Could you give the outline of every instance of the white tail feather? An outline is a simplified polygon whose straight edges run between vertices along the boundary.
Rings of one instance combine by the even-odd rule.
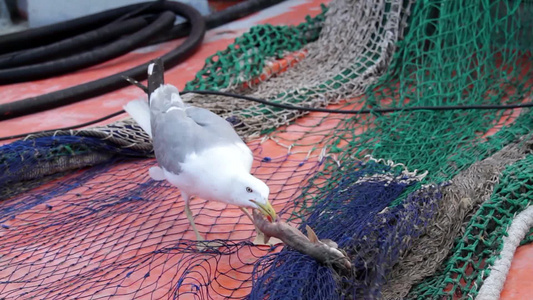
[[[150,118],[150,110],[149,106],[147,102],[139,99],[140,100],[134,100],[127,103],[123,108],[138,124],[151,138],[152,136]]]

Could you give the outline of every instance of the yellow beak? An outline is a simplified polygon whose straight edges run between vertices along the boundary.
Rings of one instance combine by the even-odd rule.
[[[253,200],[249,200],[252,202],[256,204],[259,208],[260,212],[268,218],[270,222],[275,222],[277,217],[276,213],[274,209],[268,200],[267,200],[266,204],[257,203],[257,202]]]

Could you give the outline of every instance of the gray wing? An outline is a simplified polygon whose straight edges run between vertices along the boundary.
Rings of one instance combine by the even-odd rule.
[[[206,109],[195,107],[187,107],[186,112],[187,116],[193,120],[197,124],[209,132],[225,141],[232,142],[230,143],[242,142],[241,138],[238,135],[230,123],[214,113]]]
[[[185,158],[188,154],[193,152],[200,153],[207,149],[219,145],[237,143],[243,143],[231,125],[225,120],[208,110],[195,107],[188,107],[184,110],[174,109],[164,113],[152,114],[152,119],[154,151],[159,165],[172,173],[177,174],[181,171],[180,165],[184,162]]]

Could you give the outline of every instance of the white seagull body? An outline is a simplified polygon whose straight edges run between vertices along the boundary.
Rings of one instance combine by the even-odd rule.
[[[268,200],[269,188],[265,183],[250,174],[253,160],[252,152],[236,133],[230,123],[208,110],[184,104],[176,87],[168,84],[161,84],[150,96],[150,105],[142,100],[133,100],[123,107],[129,115],[150,135],[153,141],[154,151],[159,167],[150,167],[149,174],[155,180],[165,180],[180,189],[185,205],[185,211],[198,240],[204,240],[196,228],[189,206],[189,202],[192,196],[239,206],[252,219],[246,208],[256,208],[271,221],[275,221],[277,215]]]

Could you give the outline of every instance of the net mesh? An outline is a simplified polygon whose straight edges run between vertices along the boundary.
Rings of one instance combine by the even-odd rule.
[[[402,111],[386,114],[346,115],[283,110],[233,99],[188,94],[183,97],[187,102],[210,109],[227,119],[250,145],[255,158],[252,172],[270,186],[272,203],[282,219],[302,228],[309,224],[321,238],[333,239],[348,255],[354,266],[349,274],[339,274],[290,248],[251,245],[253,225],[237,208],[196,198],[190,203],[199,230],[209,239],[217,239],[223,246],[206,252],[197,251],[177,188],[150,179],[146,170],[155,164],[154,158],[134,159],[152,154],[148,138],[131,120],[95,129],[63,132],[32,137],[1,147],[2,200],[0,207],[0,298],[12,299],[99,298],[154,299],[267,299],[440,298],[475,296],[501,246],[501,239],[514,214],[531,204],[531,131],[533,120],[530,109],[500,110]],[[358,1],[334,0],[316,16],[295,27],[261,25],[253,28],[225,50],[212,56],[186,89],[213,89],[257,96],[276,102],[339,109],[517,103],[531,101],[533,32],[526,29],[533,23],[531,1],[413,1],[403,0]],[[420,269],[419,278],[406,275]],[[94,164],[98,165],[75,172],[70,171]]]
[[[466,232],[460,236],[449,258],[444,265],[444,269],[440,271],[431,278],[426,280],[417,286],[409,295],[413,298],[435,298],[435,296],[458,297],[475,297],[485,278],[490,275],[489,267],[493,265],[503,247],[502,240],[515,215],[519,213],[531,204],[533,200],[533,156],[529,155],[524,159],[509,166],[503,173],[500,179],[500,183],[495,187],[494,193],[488,201],[484,202],[470,219],[466,228]]]
[[[279,44],[275,39],[266,46],[261,45],[243,48],[241,40],[237,39],[235,44],[229,46],[227,56],[216,54],[208,59],[203,71],[199,71],[200,77],[187,85],[185,89],[219,89],[268,99],[273,102],[318,107],[361,94],[386,71],[398,40],[402,35],[411,1],[396,0],[382,1],[334,1],[323,14],[327,17],[322,23],[319,39],[305,47],[306,58],[279,76],[263,78],[268,80],[259,84],[250,81],[250,77],[241,75],[239,65],[252,65],[253,70],[269,69],[272,60],[277,59],[271,50],[276,49],[278,53],[286,53],[298,49],[292,46],[281,49],[274,47]],[[187,95],[183,98],[193,104],[202,106],[234,120],[236,129],[243,137],[253,137],[270,131],[304,114],[304,112],[283,110],[242,101],[220,97],[207,97]],[[268,26],[264,29],[260,27],[243,36],[246,40],[263,41],[273,27]],[[322,20],[324,16],[320,15],[307,21],[312,24]],[[264,55],[264,59],[256,59],[258,53]],[[307,29],[309,25],[301,27]],[[265,33],[258,36],[258,32]]]
[[[435,273],[447,256],[453,245],[455,239],[463,230],[463,222],[471,212],[476,210],[478,206],[488,200],[493,193],[495,185],[499,182],[501,172],[509,165],[523,159],[530,150],[531,144],[531,136],[529,139],[513,142],[484,160],[475,163],[460,173],[451,180],[449,186],[443,191],[443,199],[438,204],[438,211],[426,229],[425,234],[412,244],[410,251],[403,256],[399,262],[389,274],[390,279],[384,288],[383,293],[387,299],[404,298],[413,284]]]

